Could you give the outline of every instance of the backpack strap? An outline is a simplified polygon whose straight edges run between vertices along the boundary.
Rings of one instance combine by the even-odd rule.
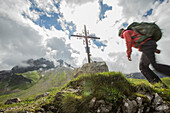
[[[149,38],[149,37],[145,35],[140,35],[142,36],[134,36],[130,37],[133,39],[136,38],[140,38],[134,42],[136,43],[135,46],[136,47],[137,47],[141,44],[140,43]]]

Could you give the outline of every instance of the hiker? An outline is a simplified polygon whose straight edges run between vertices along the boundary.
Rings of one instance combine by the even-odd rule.
[[[132,29],[128,30],[129,29],[123,29],[123,28],[119,30],[119,36],[123,39],[125,39],[127,48],[127,56],[129,61],[133,61],[131,59],[132,47],[136,48],[140,51],[142,52],[142,53],[139,66],[141,72],[146,78],[149,82],[153,84],[155,83],[162,82],[158,76],[149,68],[149,64],[151,64],[154,68],[157,71],[165,75],[170,76],[170,66],[166,65],[160,64],[157,63],[155,57],[155,53],[159,53],[158,54],[161,52],[157,47],[156,41],[152,39],[152,37],[145,38],[142,42],[138,43],[140,42],[138,41],[143,35],[139,33]],[[134,37],[136,38],[133,38]],[[166,88],[166,85],[165,86]]]

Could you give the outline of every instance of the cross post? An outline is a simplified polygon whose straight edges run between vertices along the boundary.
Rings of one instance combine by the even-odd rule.
[[[86,25],[84,25],[84,31],[85,35],[84,36],[82,35],[72,35],[70,36],[78,37],[85,38],[86,46],[86,50],[88,59],[88,63],[91,63],[90,56],[90,52],[88,42],[88,38],[93,39],[101,39],[98,37],[88,36],[87,33],[86,29]]]

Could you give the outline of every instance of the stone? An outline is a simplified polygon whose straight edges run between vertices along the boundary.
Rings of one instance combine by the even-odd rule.
[[[143,113],[144,107],[143,105],[138,108],[138,112],[136,113]]]
[[[107,113],[111,111],[104,106],[99,107],[101,108],[101,112],[103,113]]]
[[[81,68],[78,68],[74,69],[74,77],[78,77],[77,76],[84,73],[85,74],[90,74],[102,72],[108,72],[109,71],[108,67],[105,62],[94,62],[92,63],[88,63],[84,64]]]
[[[51,93],[47,92],[45,93],[44,93],[40,95],[39,94],[36,98],[36,100],[43,97],[47,96]]]
[[[61,92],[56,93],[55,97],[55,101],[61,101],[61,97],[62,98],[64,93],[66,92],[63,91],[59,91]]]
[[[30,59],[26,61],[23,61],[23,62],[25,65],[21,66],[23,65],[18,65],[14,67],[11,69],[12,73],[22,73],[35,70],[44,69],[44,70],[54,68],[55,67],[54,62],[47,60],[45,58],[41,58],[36,60]],[[25,66],[26,64],[28,66]]]
[[[71,88],[67,90],[74,93],[78,93],[79,91],[79,89],[74,89]]]
[[[101,110],[102,113],[107,113],[111,111],[112,109],[112,104],[111,103],[107,105],[105,105],[105,104],[100,106]]]
[[[164,104],[159,105],[154,109],[157,111],[164,111],[169,110],[169,106],[168,105],[164,103]]]
[[[163,101],[161,97],[156,93],[155,93],[153,102],[152,103],[153,107],[156,108],[159,104],[163,103]]]
[[[105,101],[104,100],[100,100],[96,102],[99,104],[105,104]]]
[[[95,105],[96,99],[96,97],[92,98],[92,99],[89,103],[89,108],[91,108]]]
[[[6,104],[10,104],[22,102],[21,101],[19,98],[10,98],[12,99],[8,99],[5,103]]]
[[[137,103],[139,107],[142,105],[142,101],[143,101],[141,97],[137,97],[136,100]]]
[[[146,94],[146,96],[150,103],[151,103],[152,99],[153,99],[153,95]]]
[[[122,107],[124,113],[135,113],[137,110],[137,102],[134,100],[130,101],[132,100],[127,99],[125,100],[124,101],[124,105]]]

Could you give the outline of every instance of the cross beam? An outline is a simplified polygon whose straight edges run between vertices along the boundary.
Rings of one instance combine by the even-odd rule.
[[[87,55],[88,59],[88,63],[91,63],[90,58],[90,52],[88,42],[88,38],[93,39],[101,39],[99,37],[87,36],[86,26],[84,24],[84,31],[85,35],[84,36],[80,35],[72,35],[70,36],[78,37],[85,38],[86,46]]]

